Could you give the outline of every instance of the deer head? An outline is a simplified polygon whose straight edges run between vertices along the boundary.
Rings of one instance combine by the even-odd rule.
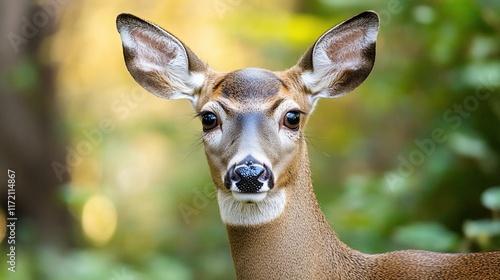
[[[128,70],[136,81],[149,92],[166,99],[189,99],[201,120],[205,152],[216,188],[223,221],[230,225],[256,225],[269,222],[280,216],[285,208],[290,192],[301,192],[297,187],[298,174],[309,174],[304,127],[318,99],[339,97],[350,92],[365,80],[373,67],[375,58],[375,44],[379,21],[375,12],[364,12],[336,26],[324,33],[302,57],[294,67],[282,72],[272,72],[264,69],[250,68],[224,73],[216,72],[203,62],[177,38],[156,25],[128,14],[121,14],[116,21],[122,40],[125,59]]]

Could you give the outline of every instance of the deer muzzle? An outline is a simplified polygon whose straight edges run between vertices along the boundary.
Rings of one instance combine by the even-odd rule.
[[[256,193],[265,192],[271,190],[274,185],[273,174],[269,167],[250,156],[248,156],[240,162],[233,165],[226,174],[224,181],[226,188],[234,192],[247,193]]]

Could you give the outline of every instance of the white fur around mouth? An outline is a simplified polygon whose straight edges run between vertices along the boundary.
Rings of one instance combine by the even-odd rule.
[[[258,203],[262,201],[266,198],[267,194],[267,192],[247,193],[232,191],[232,194],[235,200],[245,203]]]
[[[279,188],[281,189],[274,189],[268,192],[252,193],[230,192],[222,190],[218,190],[218,203],[222,220],[226,225],[243,226],[253,226],[267,223],[272,221],[281,215],[286,205],[286,196],[285,189]]]

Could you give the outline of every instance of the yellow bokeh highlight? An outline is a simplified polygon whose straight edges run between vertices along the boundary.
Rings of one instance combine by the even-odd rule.
[[[90,241],[97,245],[104,245],[110,240],[116,230],[117,222],[117,212],[114,203],[106,197],[101,195],[94,195],[85,203],[82,214],[82,225],[84,233]]]

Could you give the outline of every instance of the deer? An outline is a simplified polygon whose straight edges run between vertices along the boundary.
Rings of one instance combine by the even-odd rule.
[[[351,92],[367,78],[374,66],[379,18],[374,11],[365,11],[337,25],[326,32],[308,49],[295,66],[281,72],[255,68],[246,68],[230,72],[218,72],[212,69],[177,38],[158,26],[130,14],[120,14],[117,18],[117,28],[121,37],[126,67],[136,82],[152,94],[169,100],[188,99],[201,121],[204,149],[211,177],[215,186],[220,215],[227,231],[232,258],[237,279],[484,279],[500,279],[500,252],[462,253],[441,253],[416,250],[406,250],[377,254],[366,254],[350,248],[339,239],[325,218],[314,194],[304,128],[319,98],[336,98]]]

